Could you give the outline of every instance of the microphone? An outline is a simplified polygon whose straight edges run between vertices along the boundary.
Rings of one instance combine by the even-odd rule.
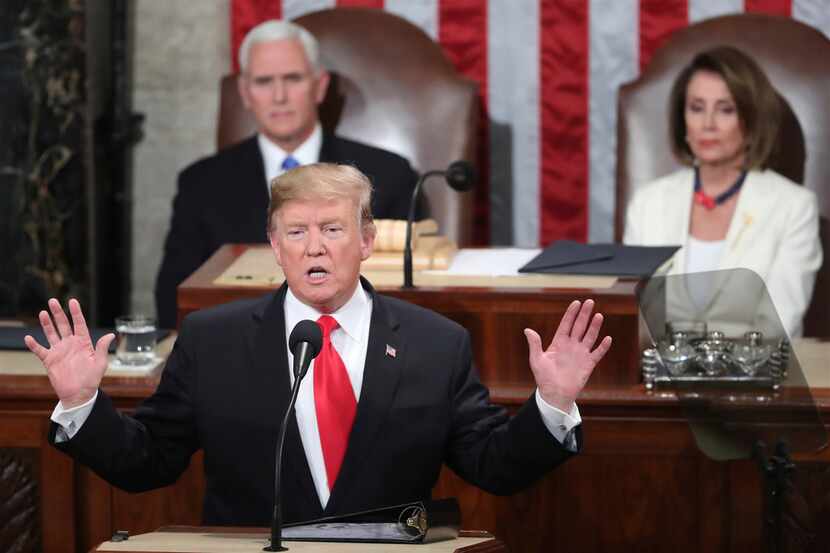
[[[459,160],[450,164],[445,174],[445,178],[450,187],[457,191],[462,192],[469,190],[476,184],[477,178],[475,168],[467,161]]]
[[[293,371],[295,378],[295,387],[297,380],[303,379],[311,362],[319,353],[322,346],[322,332],[320,327],[316,322],[309,320],[301,320],[294,328],[289,337],[289,348],[293,356]]]
[[[412,228],[418,196],[421,186],[431,176],[443,176],[450,187],[459,192],[463,192],[472,188],[477,181],[475,168],[468,161],[459,160],[451,163],[446,170],[433,170],[425,172],[418,180],[412,194],[407,221],[404,254],[404,281],[403,288],[414,288],[413,279],[413,268],[411,242]]]
[[[286,551],[281,542],[282,519],[281,498],[281,471],[285,436],[289,420],[297,399],[300,383],[302,379],[306,374],[311,361],[318,355],[322,347],[322,330],[316,322],[309,320],[302,320],[293,329],[289,338],[289,348],[293,356],[293,373],[295,378],[290,400],[279,432],[276,450],[275,471],[275,495],[272,521],[270,545],[263,548],[264,551]]]

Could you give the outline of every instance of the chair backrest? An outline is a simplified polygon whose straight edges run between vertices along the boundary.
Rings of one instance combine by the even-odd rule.
[[[830,226],[827,221],[830,216],[830,40],[813,28],[789,18],[752,14],[742,14],[714,18],[688,27],[674,34],[656,53],[646,69],[637,80],[621,87],[618,99],[617,185],[615,223],[615,235],[618,241],[622,237],[626,204],[634,188],[670,172],[679,165],[672,154],[668,134],[668,100],[672,84],[679,72],[700,51],[719,44],[734,46],[753,56],[784,100],[785,116],[776,151],[771,164],[773,169],[817,193],[821,218],[821,241],[825,252],[824,263],[819,272],[811,305],[805,318],[805,336],[830,336]]]
[[[353,8],[339,8],[313,12],[294,21],[306,28],[319,40],[322,61],[333,77],[327,96],[319,110],[323,127],[345,137],[386,149],[406,157],[418,172],[445,168],[454,160],[463,159],[476,163],[476,137],[479,105],[477,85],[459,76],[439,46],[417,27],[402,18],[381,10]],[[462,245],[471,244],[473,191],[459,193],[433,178],[423,185],[430,216],[438,221],[442,233]],[[222,79],[217,141],[218,149],[249,137],[257,129],[253,117],[244,109],[238,94],[234,75]]]

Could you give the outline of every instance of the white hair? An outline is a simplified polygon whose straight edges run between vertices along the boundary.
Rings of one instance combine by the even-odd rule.
[[[249,50],[256,43],[290,39],[298,39],[315,74],[322,69],[320,62],[319,47],[316,38],[304,28],[292,22],[281,20],[267,20],[251,29],[244,38],[239,49],[238,58],[240,68],[243,72],[247,69]]]

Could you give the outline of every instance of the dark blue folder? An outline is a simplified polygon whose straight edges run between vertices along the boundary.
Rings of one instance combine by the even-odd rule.
[[[652,274],[681,247],[679,246],[631,246],[619,244],[584,244],[569,240],[561,240],[553,243],[518,271],[524,273],[577,274],[644,277]]]

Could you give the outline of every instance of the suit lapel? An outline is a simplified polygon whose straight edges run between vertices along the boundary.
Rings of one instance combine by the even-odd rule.
[[[283,284],[270,301],[260,310],[254,313],[254,318],[261,321],[258,329],[251,338],[251,347],[257,367],[257,374],[261,376],[263,389],[274,391],[268,396],[273,398],[269,411],[269,416],[277,430],[274,434],[274,443],[276,447],[277,433],[285,415],[291,392],[288,364],[284,310],[284,300],[288,285]],[[292,415],[288,425],[285,444],[282,484],[284,497],[299,494],[302,499],[295,503],[307,505],[320,505],[299,433],[296,415]]]
[[[662,229],[666,236],[665,244],[679,244],[683,246],[673,257],[673,264],[670,270],[669,275],[683,275],[686,270],[686,256],[687,252],[694,183],[693,173],[691,169],[684,169],[675,174],[672,181],[663,190],[664,197],[661,203],[664,210],[662,214],[654,217],[660,217],[663,222]],[[666,299],[669,312],[675,315],[679,312],[685,312],[685,306],[693,305],[685,277],[673,276],[667,279]],[[663,329],[653,329],[659,332]]]
[[[673,187],[667,188],[666,193],[675,196],[662,203],[667,208],[664,215],[666,223],[664,227],[668,233],[673,233],[665,243],[683,245],[674,258],[674,268],[672,272],[676,274],[683,274],[686,269],[686,251],[690,227],[690,220],[694,183],[693,171],[687,170],[678,172],[677,181]]]
[[[341,161],[338,156],[336,150],[336,138],[331,133],[323,132],[323,138],[319,155],[319,162],[339,162]]]
[[[762,179],[757,179],[757,172],[750,172],[747,176],[746,181],[739,195],[735,211],[726,236],[724,252],[719,263],[719,268],[730,268],[735,266],[740,259],[749,248],[753,231],[758,222],[758,213],[763,212],[764,195]]]
[[[735,273],[733,269],[742,265],[741,259],[751,248],[753,230],[757,225],[758,213],[764,211],[760,208],[764,198],[761,179],[757,179],[757,172],[749,172],[739,195],[734,213],[725,240],[724,247],[713,283],[714,292],[706,308],[708,312],[717,301],[720,294],[729,288],[729,282]]]
[[[393,402],[405,360],[405,344],[400,343],[397,331],[399,324],[382,297],[378,295],[367,281],[360,279],[363,285],[371,295],[373,304],[363,382],[355,420],[340,473],[338,477],[326,508],[326,513],[338,512],[341,505],[351,497],[360,497],[360,479],[366,456],[372,455],[372,446]]]
[[[234,181],[239,184],[235,188],[234,193],[243,207],[251,210],[250,214],[264,216],[269,202],[268,185],[266,178],[263,158],[255,135],[244,142],[240,145],[240,154],[238,158],[238,163],[234,170],[238,172]]]

